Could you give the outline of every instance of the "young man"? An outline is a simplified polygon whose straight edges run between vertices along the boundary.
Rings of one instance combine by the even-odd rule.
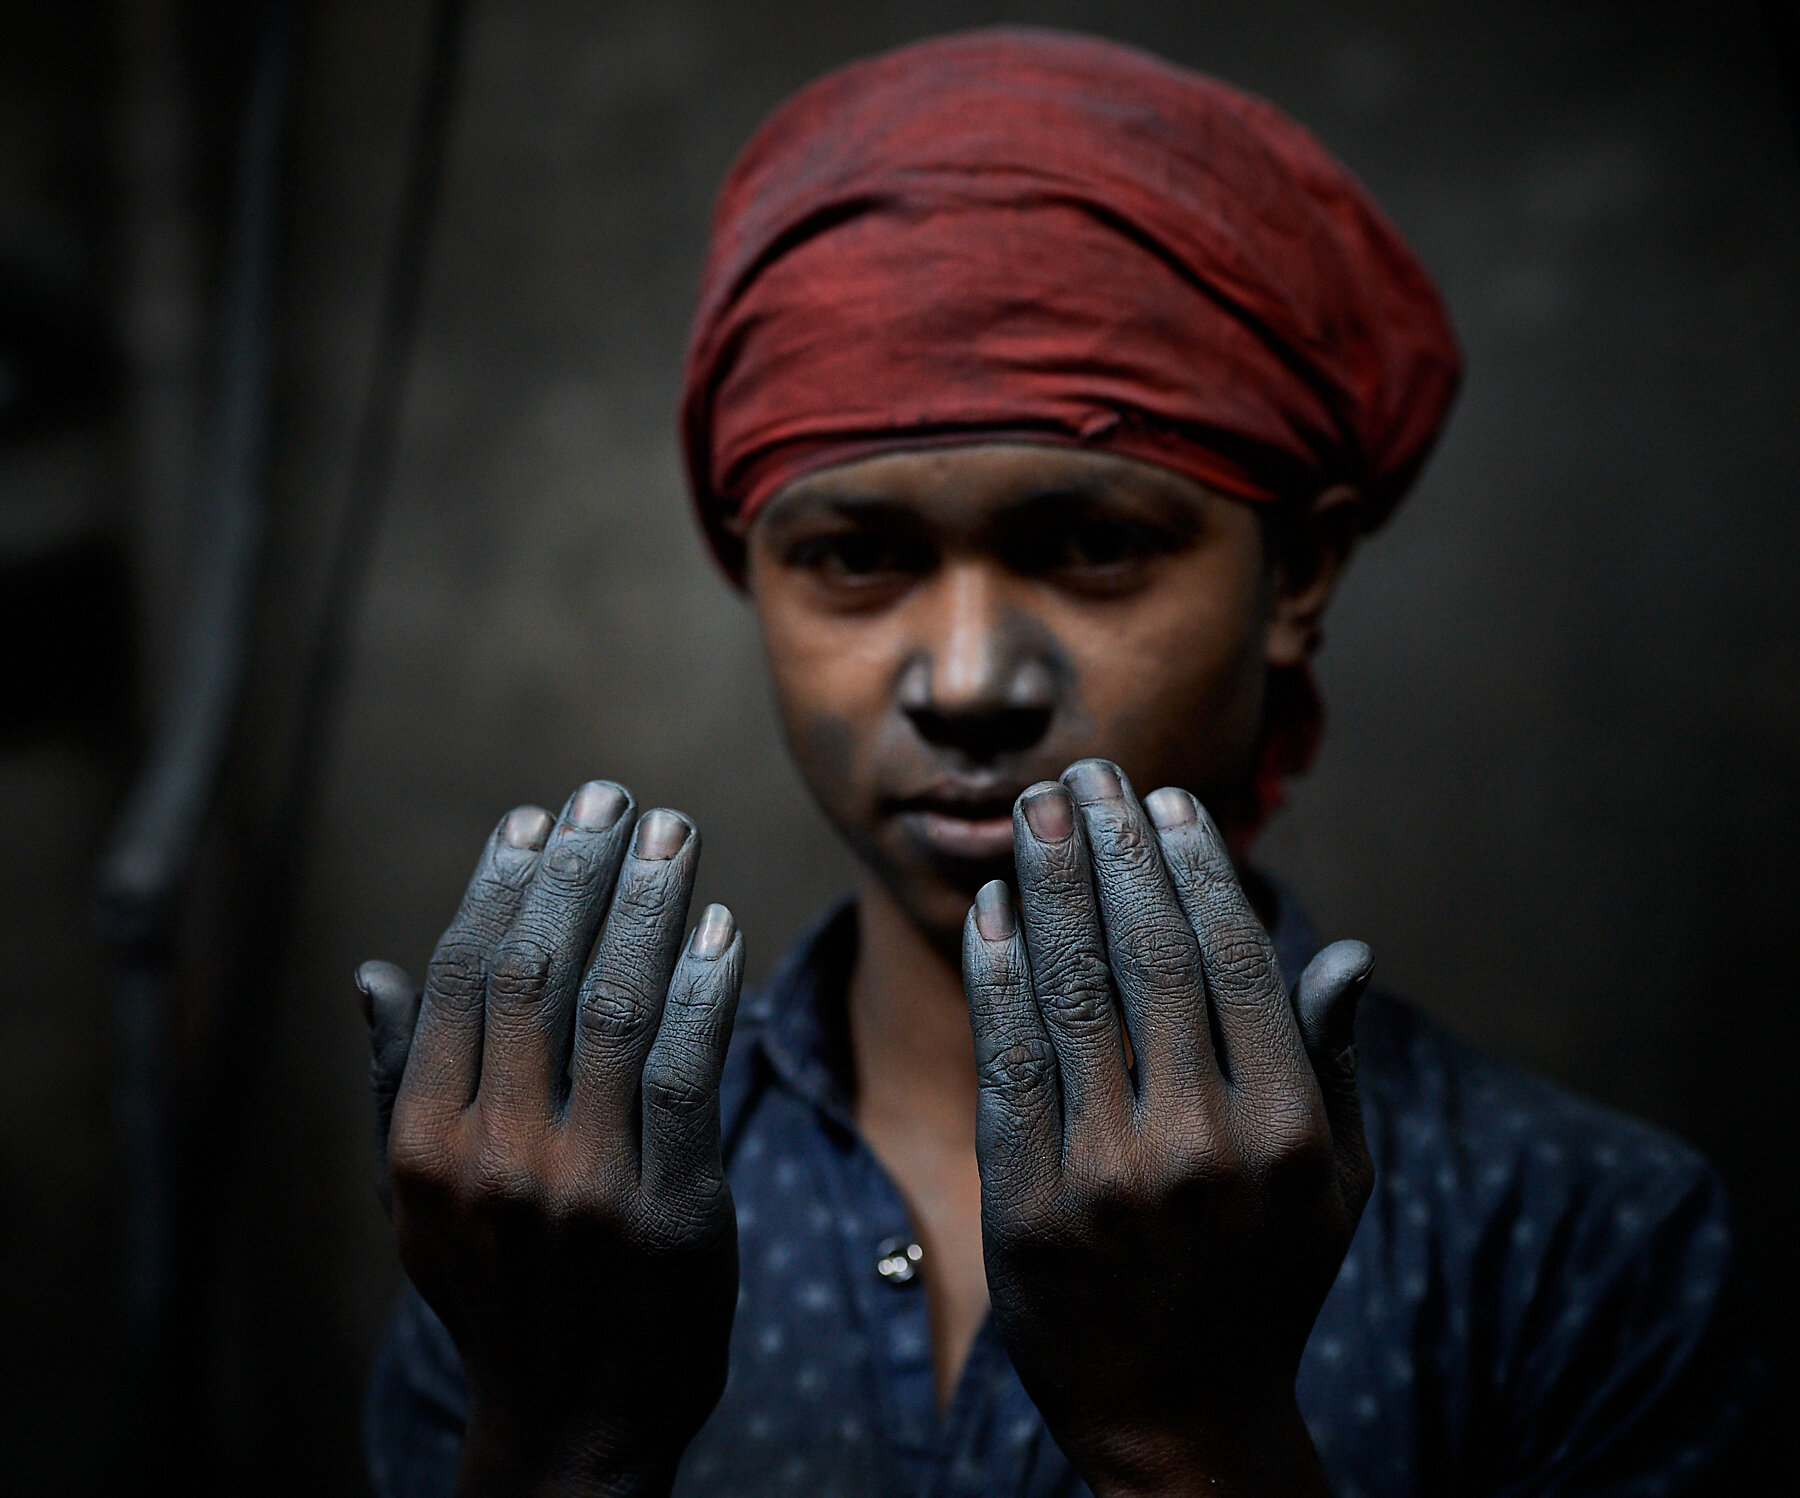
[[[690,352],[684,423],[693,489],[714,550],[755,602],[791,750],[861,866],[855,897],[804,939],[732,1024],[744,948],[728,911],[713,905],[682,943],[699,836],[684,818],[593,781],[556,816],[522,807],[500,823],[420,991],[385,963],[364,966],[393,1213],[412,1284],[374,1377],[372,1468],[382,1494],[691,1492],[697,1494],[1643,1494],[1726,1490],[1748,1471],[1754,1368],[1734,1339],[1730,1241],[1716,1179],[1682,1146],[1468,1054],[1367,984],[1367,948],[1317,943],[1299,912],[1243,864],[1245,846],[1317,736],[1309,660],[1339,567],[1413,479],[1449,407],[1459,360],[1436,294],[1390,225],[1315,141],[1264,103],[1121,47],[1049,33],[999,31],[935,40],[848,68],[805,89],[758,132],[724,186]]]

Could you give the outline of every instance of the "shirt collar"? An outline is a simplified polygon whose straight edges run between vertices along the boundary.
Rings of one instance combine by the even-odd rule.
[[[847,1024],[847,993],[857,945],[856,901],[848,896],[832,906],[789,947],[771,977],[748,1006],[748,1016],[759,1025],[758,1046],[779,1079],[845,1127],[852,1127],[850,1099],[853,1083]]]

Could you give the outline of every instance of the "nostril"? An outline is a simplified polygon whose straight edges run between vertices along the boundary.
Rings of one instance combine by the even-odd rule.
[[[959,750],[978,761],[990,760],[1002,754],[1024,751],[1038,744],[1048,732],[1052,715],[1050,708],[1028,707],[1004,707],[965,712],[949,712],[921,707],[908,709],[908,716],[923,739],[935,747]]]

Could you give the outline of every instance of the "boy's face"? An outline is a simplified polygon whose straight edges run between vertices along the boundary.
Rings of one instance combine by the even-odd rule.
[[[1226,823],[1243,797],[1260,728],[1266,667],[1304,660],[1316,616],[1269,558],[1256,509],[1173,473],[1132,460],[1044,445],[986,443],[879,455],[806,475],[780,491],[758,515],[748,534],[749,578],[788,741],[810,790],[852,848],[922,930],[954,951],[973,892],[992,877],[1011,877],[1012,802],[1024,788],[1089,755],[1122,765],[1141,794],[1166,783],[1190,788]]]

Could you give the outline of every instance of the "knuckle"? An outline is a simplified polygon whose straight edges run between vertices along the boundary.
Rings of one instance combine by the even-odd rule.
[[[1089,1026],[1111,1021],[1113,1008],[1110,997],[1111,969],[1104,956],[1083,942],[1052,954],[1038,983],[1041,1005],[1047,1013],[1067,1026]]]
[[[1269,964],[1265,941],[1252,933],[1240,931],[1225,935],[1215,943],[1215,964],[1222,977],[1242,979],[1260,977]]]
[[[1128,931],[1115,957],[1114,966],[1120,977],[1146,986],[1165,987],[1191,980],[1195,974],[1198,951],[1192,933],[1185,925],[1169,919],[1155,918],[1138,923]]]
[[[1108,809],[1094,841],[1096,855],[1112,865],[1117,872],[1125,875],[1140,874],[1157,868],[1161,861],[1160,851],[1148,834],[1147,828],[1135,818],[1118,809]]]
[[[537,879],[560,890],[575,887],[585,882],[592,872],[596,859],[595,850],[578,837],[563,837],[554,842],[539,861]]]
[[[502,1003],[528,1004],[540,997],[549,976],[551,958],[543,943],[531,934],[520,934],[508,939],[495,953],[489,969],[488,984],[491,995]]]
[[[1011,990],[1025,979],[1025,975],[1012,955],[1010,946],[990,946],[979,942],[964,960],[970,984],[992,1004],[1004,1004]]]
[[[447,939],[441,942],[430,963],[427,976],[427,990],[439,997],[454,1000],[478,996],[485,980],[486,951],[476,942]]]
[[[1116,1141],[1109,1140],[1084,1149],[1071,1161],[1068,1173],[1079,1197],[1084,1212],[1101,1221],[1137,1214],[1145,1204],[1147,1182],[1136,1163]]]
[[[645,1250],[662,1257],[700,1257],[722,1248],[735,1239],[735,1218],[730,1209],[728,1190],[721,1178],[710,1175],[706,1179],[686,1181],[679,1193],[646,1196],[635,1215],[634,1235]]]
[[[1013,1039],[982,1058],[978,1079],[986,1090],[1005,1094],[1011,1099],[1022,1099],[1034,1097],[1050,1089],[1054,1081],[1056,1064],[1054,1050],[1046,1038],[1037,1036],[1022,1036]]]
[[[1165,1188],[1184,1182],[1216,1180],[1233,1174],[1238,1164],[1234,1141],[1218,1109],[1203,1106],[1164,1126],[1153,1135],[1150,1152],[1153,1172]]]
[[[468,1208],[475,1212],[506,1212],[521,1206],[555,1205],[561,1194],[550,1189],[549,1173],[531,1150],[522,1147],[509,1130],[488,1128],[461,1183],[461,1193]]]
[[[1264,1100],[1253,1113],[1254,1151],[1268,1169],[1276,1171],[1305,1171],[1321,1163],[1329,1164],[1332,1157],[1332,1143],[1328,1124],[1301,1096],[1278,1095]]]
[[[1078,852],[1075,840],[1059,847],[1047,848],[1040,844],[1034,845],[1023,862],[1021,873],[1028,876],[1028,893],[1036,897],[1031,903],[1054,918],[1059,914],[1084,908],[1092,899],[1088,872]]]
[[[548,1175],[551,1202],[559,1224],[621,1237],[629,1231],[636,1187],[633,1169],[623,1150],[616,1146],[603,1150],[558,1151]]]
[[[667,915],[671,903],[671,879],[667,866],[672,860],[662,861],[655,867],[636,866],[629,877],[621,880],[612,904],[611,920],[635,924],[653,923]]]
[[[642,1085],[646,1105],[659,1112],[685,1120],[700,1118],[706,1114],[716,1098],[716,1091],[708,1084],[706,1071],[696,1060],[689,1058],[671,1058],[648,1065],[643,1075]]]
[[[633,986],[602,978],[589,985],[581,1000],[581,1021],[584,1029],[599,1037],[614,1039],[634,1036],[647,1022],[651,1006]]]
[[[459,1174],[458,1151],[447,1128],[422,1127],[416,1116],[397,1112],[388,1142],[387,1161],[390,1176],[397,1192],[429,1194],[443,1192],[453,1187]]]
[[[1227,860],[1213,854],[1211,848],[1190,846],[1181,850],[1170,864],[1175,881],[1186,893],[1189,900],[1208,918],[1216,920],[1237,886],[1236,877]]]

